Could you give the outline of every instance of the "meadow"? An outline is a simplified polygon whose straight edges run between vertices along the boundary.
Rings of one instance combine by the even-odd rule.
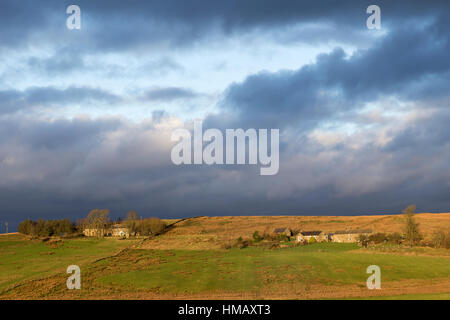
[[[238,235],[251,236],[251,222],[241,224],[241,219],[211,218],[202,217],[181,222],[164,234],[154,238],[125,240],[110,238],[81,238],[52,241],[30,240],[21,235],[0,236],[0,299],[450,299],[450,250],[420,247],[388,246],[361,248],[356,244],[334,243],[319,243],[303,246],[286,245],[279,248],[252,246],[245,248],[224,249],[218,244],[231,240]],[[82,290],[68,290],[66,286],[66,267],[73,264],[81,267]],[[378,265],[381,269],[381,290],[369,290],[366,286],[367,275],[366,268],[370,265]],[[325,220],[306,217],[303,226],[309,223],[313,225],[342,224],[345,218]],[[265,218],[259,224],[253,220],[253,225],[263,230],[269,220]]]
[[[50,241],[46,243],[39,240],[29,240],[25,237],[19,234],[0,236],[0,292],[23,282],[44,277],[58,273],[65,273],[68,266],[72,264],[83,266],[102,258],[110,256],[129,246],[134,240],[100,239],[93,238],[89,239],[76,238],[78,239],[67,239],[57,242]]]
[[[1,240],[0,289],[0,298],[5,299],[111,299],[116,298],[135,299],[207,298],[256,299],[319,299],[326,298],[397,297],[400,293],[404,298],[434,294],[434,298],[447,298],[450,291],[450,261],[448,257],[415,254],[411,255],[367,251],[359,248],[354,244],[343,244],[329,243],[272,250],[254,247],[225,250],[159,250],[127,248],[117,253],[117,249],[130,245],[128,240],[119,241],[114,239],[85,239],[67,240],[62,246],[49,249],[46,244],[16,238],[12,240]],[[82,274],[82,290],[67,290],[65,283],[67,276],[65,270],[69,264],[79,264]],[[368,290],[365,283],[368,276],[365,271],[368,265],[378,264],[382,271],[382,290]]]

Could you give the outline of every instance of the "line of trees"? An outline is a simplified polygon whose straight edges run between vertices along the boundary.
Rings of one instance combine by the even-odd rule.
[[[399,245],[400,244],[405,240],[404,236],[397,232],[388,234],[384,233],[376,233],[368,235],[363,234],[359,235],[358,240],[358,241],[363,247],[367,247],[369,243],[378,244],[388,243],[391,244],[395,244]]]
[[[129,211],[126,215],[125,225],[129,228],[131,234],[139,234],[145,236],[162,232],[167,226],[165,222],[158,218],[140,219],[139,215],[134,211]]]
[[[36,221],[28,219],[18,224],[18,231],[23,234],[38,237],[58,236],[78,233],[82,233],[84,229],[94,229],[99,230],[98,234],[102,235],[112,228],[114,223],[119,223],[129,228],[130,234],[135,235],[139,234],[145,236],[162,232],[168,226],[165,222],[158,218],[152,218],[142,219],[136,211],[128,211],[124,222],[120,218],[115,222],[109,217],[110,211],[107,209],[95,209],[90,211],[86,218],[79,220],[75,224],[68,219],[58,220],[46,220],[40,219]]]
[[[18,230],[20,233],[32,236],[46,237],[50,236],[70,234],[76,232],[76,228],[75,224],[68,219],[58,220],[45,220],[41,219],[34,221],[28,219],[18,224]]]
[[[410,247],[418,245],[450,249],[450,232],[439,231],[434,233],[432,236],[432,240],[427,242],[423,241],[423,237],[419,230],[419,223],[416,223],[414,217],[416,206],[414,205],[410,205],[402,211],[404,218],[404,226],[403,235],[397,232],[389,234],[381,233],[376,233],[368,236],[366,235],[360,235],[358,240],[363,246],[367,246],[369,243],[380,244],[384,243],[397,244],[405,244],[410,246]]]
[[[116,222],[124,225],[130,230],[130,234],[134,235],[138,234],[144,236],[158,233],[164,230],[167,226],[165,222],[158,218],[150,218],[142,219],[136,211],[127,211],[125,221],[123,221],[119,218]],[[111,228],[114,223],[109,217],[110,211],[107,209],[95,209],[90,211],[87,217],[80,222],[83,228],[88,228],[100,230],[99,234],[104,234],[103,230]]]

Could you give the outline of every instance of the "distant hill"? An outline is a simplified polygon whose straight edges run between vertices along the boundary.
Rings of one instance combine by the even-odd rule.
[[[376,215],[354,216],[237,216],[215,217],[201,217],[189,219],[176,224],[172,229],[165,234],[154,239],[147,241],[143,244],[143,248],[172,249],[176,248],[183,249],[213,249],[220,248],[226,241],[233,241],[240,237],[251,237],[254,231],[271,233],[275,228],[286,227],[296,230],[310,231],[317,230],[328,232],[349,229],[371,229],[375,232],[382,232],[386,233],[401,232],[404,224],[404,215]],[[414,216],[419,225],[419,229],[426,239],[431,237],[434,232],[441,230],[450,230],[450,213],[419,213]]]

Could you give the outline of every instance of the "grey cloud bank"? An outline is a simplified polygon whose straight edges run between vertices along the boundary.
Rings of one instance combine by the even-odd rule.
[[[393,213],[413,202],[422,211],[449,211],[450,113],[449,3],[438,1],[381,1],[384,33],[374,36],[365,27],[365,3],[324,1],[320,2],[279,1],[136,1],[133,5],[124,1],[77,1],[82,10],[83,27],[78,34],[64,29],[68,1],[47,1],[38,7],[33,1],[2,1],[0,13],[0,58],[5,62],[0,67],[0,221],[9,220],[11,226],[28,217],[59,217],[82,218],[92,208],[108,207],[116,217],[132,209],[145,216],[177,217],[200,215],[334,214]],[[260,176],[256,166],[175,166],[169,157],[174,144],[170,139],[173,129],[181,127],[191,128],[196,116],[183,114],[170,106],[195,102],[203,93],[218,97],[215,108],[204,117],[204,128],[280,128],[280,166],[277,176]],[[202,58],[183,61],[184,54],[194,56],[199,49],[220,48],[222,40],[242,42],[250,35],[267,41],[267,47],[257,48],[268,61],[274,59],[271,46],[282,41],[286,49],[303,42],[318,47],[335,40],[336,45],[295,68],[268,71],[265,66],[224,86],[221,92],[210,92],[195,83],[214,82]],[[217,63],[226,62],[227,72],[234,73],[238,57],[218,56]],[[57,116],[48,110],[68,110],[75,105],[85,107],[81,112]],[[113,112],[121,108],[127,116],[147,107],[148,115],[131,119]],[[185,65],[196,62],[197,72],[187,71]],[[100,76],[110,64],[112,76]],[[119,58],[135,64],[121,66]],[[95,116],[86,115],[93,109]]]

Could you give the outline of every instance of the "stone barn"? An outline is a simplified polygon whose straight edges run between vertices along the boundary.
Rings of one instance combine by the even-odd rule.
[[[102,237],[111,236],[111,230],[108,228],[101,228],[103,229],[97,228],[85,228],[83,231],[84,236],[91,237]]]
[[[331,236],[331,240],[334,242],[345,243],[354,243],[358,242],[359,236],[362,235],[370,235],[372,232],[372,230],[366,229],[359,229],[355,230],[346,230],[338,231],[334,232]]]
[[[328,242],[329,240],[329,236],[328,234],[321,231],[300,231],[298,235],[297,236],[297,242],[305,243],[309,242],[311,238],[313,238],[318,242]]]
[[[289,237],[291,237],[293,234],[292,230],[288,228],[276,228],[275,230],[274,228],[273,234],[275,235],[279,235],[284,234]]]
[[[117,224],[110,227],[106,227],[101,229],[95,228],[86,228],[83,230],[83,234],[88,237],[122,237],[129,238],[130,236],[130,230],[126,226],[119,224]]]
[[[130,236],[130,231],[128,227],[118,224],[116,225],[114,225],[112,229],[112,236],[115,237],[122,237],[129,238]]]

